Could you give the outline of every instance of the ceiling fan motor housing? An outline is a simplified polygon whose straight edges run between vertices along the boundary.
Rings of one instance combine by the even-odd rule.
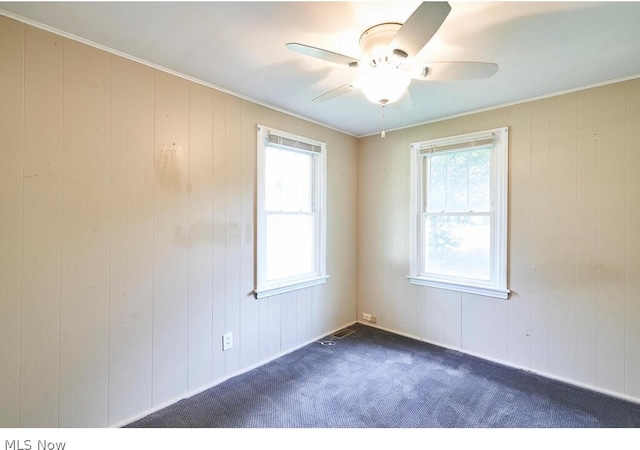
[[[409,55],[401,49],[392,49],[391,44],[395,36],[402,26],[400,23],[382,23],[369,28],[363,32],[360,38],[359,43],[362,53],[369,62],[370,65],[374,67],[380,64],[391,64],[397,66]]]

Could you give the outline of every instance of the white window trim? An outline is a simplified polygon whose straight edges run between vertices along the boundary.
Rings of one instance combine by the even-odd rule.
[[[410,234],[410,248],[411,252],[409,281],[416,285],[433,287],[504,299],[509,297],[510,291],[507,287],[508,176],[508,126],[483,131],[419,142],[411,144],[411,165],[410,172],[411,182],[410,199],[411,203]],[[494,151],[492,151],[492,170],[491,174],[492,186],[492,198],[494,202],[495,220],[492,226],[494,245],[492,249],[492,257],[494,264],[491,282],[486,283],[474,280],[423,273],[421,266],[424,236],[422,214],[423,191],[422,186],[424,178],[421,164],[424,150],[453,145],[471,144],[475,141],[484,140],[492,137],[494,141]]]
[[[257,169],[256,202],[256,285],[253,293],[256,299],[262,298],[326,283],[329,277],[326,272],[326,143],[317,141],[258,124],[257,129]],[[270,281],[266,280],[266,220],[264,182],[266,142],[270,134],[319,147],[320,151],[316,153],[315,190],[315,197],[314,202],[317,216],[316,239],[316,272],[293,277]]]

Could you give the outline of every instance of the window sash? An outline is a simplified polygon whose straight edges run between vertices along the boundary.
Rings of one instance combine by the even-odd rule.
[[[267,259],[266,264],[265,282],[271,282],[282,280],[297,279],[310,276],[317,274],[320,262],[317,247],[317,222],[315,213],[291,213],[287,212],[279,213],[268,213],[265,214],[267,230],[266,255]],[[296,223],[298,228],[307,225],[309,228],[310,235],[303,237],[302,241],[296,241],[297,245],[295,249],[288,247],[285,242],[284,248],[273,251],[268,247],[273,241],[272,239],[280,234],[284,231],[288,235],[285,237],[280,236],[281,239],[294,239],[295,230],[291,230],[291,223]],[[268,267],[270,263],[283,257],[294,260],[296,267],[290,267],[289,270],[284,270],[279,266],[282,276],[270,276],[270,268],[272,273],[275,269]],[[284,219],[289,218],[294,220],[287,223],[274,223],[273,219]],[[305,259],[300,256],[308,245],[311,248],[306,248],[310,253]],[[306,219],[312,219],[302,224],[294,219]],[[296,271],[297,268],[304,268],[309,270]],[[275,226],[276,230],[270,230],[270,226]]]
[[[317,154],[304,151],[300,151],[294,148],[282,146],[276,146],[270,143],[266,143],[265,152],[265,166],[268,151],[270,149],[275,149],[287,151],[287,152],[303,154],[310,158],[310,170],[307,190],[308,188],[309,199],[308,208],[299,209],[283,208],[282,196],[279,201],[280,209],[271,209],[267,207],[272,204],[267,197],[267,188],[265,185],[265,200],[264,209],[268,212],[296,212],[300,211],[305,212],[316,212],[317,208],[319,191],[318,188],[317,176],[318,168],[317,166],[318,162]],[[267,179],[266,172],[267,168],[265,167],[265,184],[268,180]]]
[[[454,150],[439,152],[420,153],[421,163],[421,184],[422,188],[421,193],[422,196],[421,207],[422,212],[489,212],[493,211],[493,196],[495,192],[493,185],[494,178],[490,173],[488,182],[489,193],[488,191],[489,200],[485,208],[480,207],[472,208],[473,204],[479,205],[475,202],[471,191],[472,187],[472,174],[471,153],[475,151],[484,150],[489,150],[490,166],[490,172],[493,172],[494,161],[492,147],[485,144],[462,150]],[[453,154],[463,154],[467,155],[466,179],[466,194],[465,198],[467,209],[455,208],[450,208],[449,181],[449,165],[447,160],[445,163],[445,171],[443,207],[431,209],[430,199],[431,195],[431,191],[434,186],[441,187],[439,183],[433,181],[433,169],[435,165],[435,158],[439,158],[443,156]]]
[[[263,211],[266,230],[266,256],[264,276],[264,280],[265,284],[274,283],[284,283],[308,277],[313,276],[319,273],[320,261],[320,252],[318,246],[319,238],[318,233],[319,229],[318,222],[318,216],[316,206],[318,202],[317,196],[319,192],[317,184],[317,154],[315,150],[309,151],[308,148],[318,148],[320,147],[310,145],[289,139],[282,138],[273,134],[269,134],[265,149],[266,153],[270,147],[289,152],[303,154],[311,158],[311,169],[309,175],[308,184],[305,188],[310,192],[309,209],[296,210],[286,209],[271,210],[265,207]],[[269,276],[269,263],[274,261],[268,259],[271,254],[268,246],[271,241],[269,237],[269,231],[270,217],[289,217],[307,217],[311,218],[311,236],[308,237],[312,244],[311,267],[308,271],[289,274],[285,274],[280,277],[273,277]],[[278,144],[274,144],[274,137],[279,139]],[[282,145],[281,142],[286,142],[290,145]],[[272,233],[277,233],[279,230],[272,230]],[[287,249],[283,249],[283,253],[287,253]],[[265,159],[265,165],[269,163]],[[279,205],[282,207],[282,200]]]
[[[492,280],[494,280],[496,275],[493,271],[495,270],[494,255],[492,248],[496,238],[493,234],[494,226],[494,212],[452,213],[440,212],[442,213],[422,213],[422,226],[423,240],[420,249],[420,276],[438,278],[450,280],[458,280],[465,283],[492,284]],[[448,274],[441,271],[429,270],[429,265],[427,261],[431,255],[428,250],[430,242],[426,237],[427,228],[426,223],[427,219],[432,217],[443,217],[466,218],[474,217],[481,218],[487,218],[489,225],[489,268],[488,277],[470,276],[466,276],[459,274]]]

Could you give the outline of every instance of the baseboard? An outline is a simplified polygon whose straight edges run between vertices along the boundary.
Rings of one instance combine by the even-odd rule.
[[[425,339],[421,337],[401,332],[364,321],[359,320],[351,322],[315,337],[301,344],[258,363],[247,367],[222,379],[217,380],[209,384],[194,390],[188,392],[184,395],[149,409],[144,412],[118,424],[110,426],[110,428],[121,428],[180,401],[203,392],[224,382],[230,379],[255,369],[281,357],[297,350],[320,339],[357,323],[375,328],[415,340],[485,360],[493,363],[538,375],[553,380],[558,381],[634,403],[640,404],[640,399],[607,390],[535,370],[519,365],[511,363],[454,347],[435,341]]]
[[[358,321],[358,323],[412,339],[415,340],[458,352],[504,366],[520,370],[547,378],[552,380],[561,382],[592,391],[610,396],[637,404],[640,404],[640,398],[637,398],[616,392],[590,385],[582,383],[576,381],[526,367],[472,352],[466,351],[460,348],[449,346],[439,342],[426,339],[413,335],[397,331],[366,322]]]
[[[303,347],[315,342],[322,338],[330,335],[336,332],[353,325],[358,322],[354,321],[317,336],[303,343],[260,362],[242,369],[230,375],[206,385],[190,391],[182,395],[171,400],[155,406],[147,410],[140,414],[114,425],[110,425],[109,428],[122,428],[147,416],[174,404],[180,401],[201,393],[218,385],[228,380],[260,367],[283,356],[298,350]]]

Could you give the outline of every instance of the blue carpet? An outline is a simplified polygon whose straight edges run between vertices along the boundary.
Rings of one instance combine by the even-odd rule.
[[[133,423],[127,427],[272,428],[635,428],[640,427],[640,405],[435,346],[357,323],[350,328],[356,332],[341,339],[329,336],[249,372],[235,377],[204,392],[179,402]]]

